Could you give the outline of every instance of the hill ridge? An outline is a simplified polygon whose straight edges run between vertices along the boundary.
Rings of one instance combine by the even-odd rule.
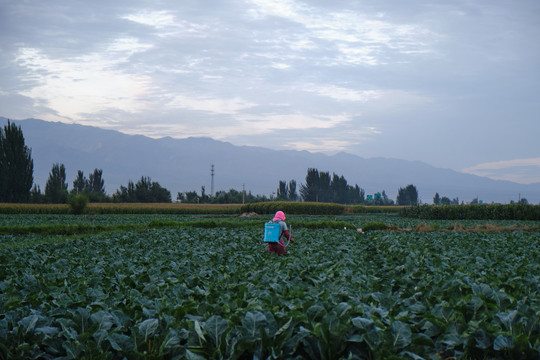
[[[490,179],[443,168],[438,168],[420,161],[378,157],[366,158],[341,151],[333,155],[292,150],[276,150],[254,146],[240,146],[207,137],[192,137],[177,139],[169,137],[153,138],[142,135],[130,135],[118,131],[91,126],[47,121],[37,119],[11,120],[22,128],[26,143],[31,149],[34,162],[34,181],[43,190],[53,163],[62,163],[66,166],[67,180],[70,189],[79,169],[87,175],[96,168],[102,169],[106,192],[110,195],[130,180],[135,182],[142,176],[148,176],[170,190],[174,201],[177,192],[194,191],[200,193],[202,185],[210,193],[210,166],[215,165],[215,191],[244,188],[254,194],[271,196],[276,190],[280,180],[296,180],[298,189],[303,184],[308,167],[344,176],[350,185],[358,184],[368,195],[385,190],[389,197],[395,200],[399,188],[412,184],[417,186],[422,203],[431,203],[435,192],[452,199],[456,197],[467,203],[476,197],[487,203],[517,201],[520,196],[532,203],[540,203],[540,183],[530,184],[520,184],[507,181]],[[269,159],[279,159],[279,167],[275,166]],[[7,124],[6,118],[0,117],[0,126]]]

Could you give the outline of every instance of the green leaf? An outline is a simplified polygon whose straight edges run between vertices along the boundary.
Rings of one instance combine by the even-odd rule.
[[[497,313],[496,316],[510,333],[512,333],[513,326],[515,323],[517,318],[518,312],[515,310],[505,313]]]
[[[492,298],[493,296],[493,289],[487,284],[482,284],[484,283],[480,284],[473,284],[471,288],[472,288],[473,294],[479,296],[484,296],[487,298]]]
[[[510,337],[506,337],[502,335],[498,335],[495,339],[493,343],[493,346],[494,350],[498,351],[503,350],[509,350],[513,348],[514,346],[514,340]]]
[[[207,320],[204,325],[204,328],[208,334],[213,343],[219,348],[221,343],[221,337],[226,330],[227,330],[229,326],[227,321],[219,316],[215,315]]]
[[[101,343],[108,337],[108,333],[107,330],[103,329],[98,329],[98,330],[94,332],[92,336],[96,343],[98,347],[101,347]]]
[[[65,338],[69,340],[78,340],[78,334],[74,327],[76,325],[71,319],[67,319],[61,318],[63,319],[57,319],[60,324],[62,329],[62,333]]]
[[[206,360],[207,358],[191,351],[190,350],[186,350],[186,359],[191,360]]]
[[[108,339],[109,343],[114,350],[117,351],[122,351],[122,348],[113,337],[112,339],[111,336],[108,336]]]
[[[393,346],[399,349],[401,349],[407,346],[411,343],[411,331],[410,326],[400,321],[393,321],[391,328],[391,332],[393,340]]]
[[[133,342],[133,338],[124,334],[115,333],[109,334],[107,338],[112,348],[118,351],[129,352],[135,351],[135,345]]]
[[[99,324],[99,328],[107,331],[112,328],[113,322],[113,317],[108,312],[101,310],[90,316],[91,321],[95,323]]]
[[[157,319],[146,319],[138,325],[138,330],[140,334],[144,336],[145,340],[145,342],[147,342],[149,337],[153,336],[157,329],[159,324],[159,320]]]
[[[200,324],[196,319],[194,322],[194,328],[196,332],[199,339],[206,342],[206,340],[202,331]]]
[[[474,338],[476,343],[476,347],[485,350],[491,347],[491,341],[489,337],[483,329],[477,329],[474,334]]]
[[[267,324],[267,320],[265,315],[261,312],[248,312],[242,320],[242,324],[244,328],[251,336],[255,338],[259,338],[259,333],[260,335],[259,329]]]
[[[275,335],[276,337],[280,335],[286,331],[288,330],[292,323],[292,316],[288,321],[287,323],[286,323],[277,331]]]
[[[381,336],[378,329],[373,320],[369,318],[360,317],[356,317],[351,320],[354,326],[362,330],[363,330],[364,334],[363,338],[371,349],[374,350],[378,348],[381,342]],[[358,340],[358,338],[356,337],[353,339]]]
[[[23,328],[23,332],[25,335],[34,330],[35,327],[39,318],[37,315],[31,315],[24,318],[19,321],[19,325]]]
[[[406,356],[410,357],[415,360],[424,360],[426,359],[416,354],[409,351],[404,351],[399,355],[408,355]]]
[[[48,326],[42,326],[44,327],[35,328],[35,333],[42,334],[47,338],[52,338],[56,336],[60,331],[60,329],[56,327]]]
[[[163,341],[160,347],[162,349],[161,351],[173,349],[174,348],[180,346],[181,337],[178,331],[172,328],[169,328],[166,338]]]
[[[354,334],[348,338],[347,339],[348,342],[363,343],[365,339],[363,335],[358,334]]]
[[[318,304],[316,304],[311,306],[307,309],[306,314],[309,320],[314,323],[319,322],[320,322],[322,318],[326,313],[326,311],[324,307]]]
[[[352,324],[358,328],[362,329],[366,329],[370,327],[374,326],[374,322],[372,319],[368,318],[358,317],[354,317],[356,318],[351,319]]]
[[[434,344],[433,340],[427,335],[423,333],[418,333],[413,335],[413,343],[416,344],[426,346],[433,346]]]
[[[342,317],[346,315],[348,311],[349,311],[353,308],[347,303],[343,302],[339,304],[332,310],[335,311],[338,317]]]
[[[78,359],[80,354],[81,353],[83,349],[83,345],[81,343],[70,341],[63,341],[62,346],[65,350],[67,355],[66,358],[69,359]]]

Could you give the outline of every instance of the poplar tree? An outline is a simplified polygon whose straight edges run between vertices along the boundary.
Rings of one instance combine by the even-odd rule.
[[[287,184],[286,181],[279,180],[279,185],[277,190],[277,194],[276,196],[278,200],[288,200],[288,195],[289,189]]]
[[[319,171],[315,168],[309,168],[305,180],[305,184],[302,184],[300,190],[300,194],[303,200],[307,202],[315,202],[319,201]]]
[[[398,205],[417,205],[418,203],[418,192],[415,186],[411,184],[409,185],[408,185],[404,188],[399,189],[396,201]]]
[[[68,191],[67,192],[68,185],[66,182],[66,177],[65,168],[63,164],[54,164],[49,175],[46,185],[45,190],[45,196],[50,203],[66,203],[67,199]]]
[[[292,201],[296,201],[298,196],[296,192],[296,181],[294,180],[290,180],[288,187],[288,200]]]
[[[33,161],[31,157],[31,149],[26,146],[21,128],[12,123],[8,119],[8,124],[2,129],[0,129],[0,202],[13,202],[17,203],[29,201],[31,188],[33,183]]]
[[[77,194],[83,193],[86,189],[88,186],[88,181],[86,177],[84,176],[84,172],[78,169],[78,173],[76,178],[73,182],[73,186],[72,193]]]
[[[88,188],[89,192],[94,194],[96,196],[101,197],[105,195],[104,181],[102,177],[103,173],[102,169],[98,169],[96,168],[93,173],[89,175],[88,184]]]

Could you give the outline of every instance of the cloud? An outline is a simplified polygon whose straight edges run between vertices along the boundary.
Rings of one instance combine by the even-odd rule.
[[[322,139],[324,140],[310,141],[293,141],[288,143],[287,147],[292,150],[302,150],[316,152],[334,152],[345,151],[349,149],[351,145],[350,141],[342,140]]]
[[[206,24],[202,24],[184,20],[178,19],[174,12],[169,10],[142,10],[137,12],[121,16],[120,18],[139,24],[147,26],[156,29],[156,34],[160,37],[188,36],[195,37],[208,37],[208,32],[212,29]]]
[[[383,92],[379,90],[357,90],[348,88],[340,87],[333,85],[322,86],[314,84],[304,86],[305,90],[311,92],[336,100],[341,101],[364,102],[379,98]]]
[[[499,1],[476,5],[466,0],[450,2],[417,1],[408,3],[396,0],[382,2],[301,0],[257,0],[198,2],[189,1],[69,3],[54,0],[46,1],[4,1],[0,17],[0,92],[1,116],[16,118],[32,117],[86,124],[157,137],[207,136],[240,144],[289,148],[331,151],[344,148],[358,155],[408,158],[455,169],[492,159],[536,157],[536,137],[539,132],[538,77],[539,49],[536,45],[540,32],[537,15],[540,5],[531,0],[512,5]],[[492,176],[508,177],[513,170],[524,182],[534,178],[534,166],[515,166],[491,171]]]
[[[540,183],[540,157],[538,158],[516,159],[512,160],[492,162],[483,163],[463,169],[462,172],[480,176],[483,176],[498,180],[505,180],[525,184],[536,183]]]
[[[265,133],[274,130],[325,129],[329,129],[351,121],[350,117],[344,114],[336,115],[320,115],[297,113],[291,114],[259,114],[255,115],[243,114],[236,117],[240,124],[241,128],[248,130],[254,133]]]
[[[131,113],[146,110],[148,105],[142,99],[151,89],[151,79],[143,74],[132,73],[119,69],[120,65],[124,63],[134,54],[146,51],[151,45],[140,43],[137,39],[129,38],[119,38],[110,43],[103,53],[92,53],[69,59],[57,59],[45,55],[37,48],[21,48],[18,53],[16,61],[27,73],[20,79],[28,84],[27,89],[19,91],[19,94],[32,98],[35,102],[56,110],[60,120],[83,120],[82,114],[103,112],[108,109],[120,110]]]
[[[128,20],[141,24],[146,25],[160,29],[170,26],[176,26],[177,24],[174,16],[171,12],[163,10],[157,11],[152,11],[145,10],[134,13],[122,16],[120,18]]]
[[[183,109],[207,112],[218,114],[236,114],[241,111],[256,106],[256,104],[244,100],[238,97],[236,98],[224,98],[210,97],[202,95],[197,97],[185,95],[175,95],[170,102],[168,102],[167,107],[174,109]]]
[[[286,148],[297,150],[304,150],[318,152],[335,153],[341,151],[345,151],[350,152],[353,147],[361,143],[372,141],[377,136],[383,133],[375,127],[349,124],[345,126],[337,127],[332,129],[328,129],[324,134],[319,134],[315,136],[306,135],[298,139],[293,136],[286,144]]]
[[[358,12],[346,10],[325,12],[319,8],[311,7],[302,2],[291,0],[252,0],[254,7],[251,11],[252,16],[258,20],[271,16],[281,18],[304,27],[303,39],[290,44],[308,44],[311,50],[316,42],[321,47],[333,47],[338,53],[329,64],[334,66],[343,64],[376,66],[381,65],[389,61],[388,57],[384,55],[385,50],[407,55],[431,53],[429,44],[441,37],[420,24],[399,24],[384,20],[384,15],[380,14],[368,16]]]

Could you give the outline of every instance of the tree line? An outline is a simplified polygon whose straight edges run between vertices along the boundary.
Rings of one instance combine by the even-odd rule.
[[[102,170],[95,168],[87,178],[82,170],[78,170],[72,189],[68,191],[65,166],[59,163],[53,164],[43,193],[38,185],[33,184],[33,162],[30,149],[25,144],[22,129],[9,121],[0,131],[0,202],[66,203],[70,196],[83,195],[93,202],[171,202],[171,192],[149,177],[143,176],[135,183],[130,180],[126,186],[122,186],[111,196],[106,195]],[[192,191],[177,194],[176,201],[188,203],[249,203],[274,200],[291,201],[322,202],[345,204],[393,205],[394,201],[388,198],[385,191],[366,198],[365,191],[357,185],[350,185],[343,175],[321,171],[315,168],[308,168],[304,183],[297,189],[296,180],[285,181],[280,179],[275,196],[268,197],[231,189],[227,192],[219,191],[212,195],[207,194],[203,186],[200,195]],[[397,205],[418,205],[418,192],[415,186],[411,184],[399,189],[396,201]],[[447,197],[440,198],[437,193],[433,203],[447,204]]]
[[[154,182],[148,177],[142,176],[138,182],[134,183],[130,180],[127,186],[121,186],[112,196],[108,196],[105,191],[103,175],[102,169],[96,169],[86,178],[83,171],[78,170],[77,176],[73,183],[72,189],[68,192],[68,184],[66,181],[66,176],[65,165],[57,163],[53,165],[46,184],[44,193],[41,193],[40,187],[35,185],[30,191],[29,203],[64,203],[68,202],[70,196],[82,195],[92,202],[123,202],[127,203],[144,202],[171,202],[171,196],[170,191],[160,186],[158,182]]]
[[[394,205],[394,201],[388,198],[385,190],[377,193],[371,198],[366,198],[365,191],[356,184],[353,186],[349,184],[343,175],[332,174],[313,168],[308,168],[304,184],[300,185],[298,192],[296,180],[280,180],[274,196],[269,197],[242,192],[232,189],[227,192],[219,190],[214,196],[206,194],[205,186],[201,187],[200,195],[196,191],[178,192],[177,201],[188,203],[252,203],[270,201],[298,201],[349,204]],[[414,185],[409,185],[398,190],[397,205],[413,205],[418,204],[418,191]]]
[[[96,168],[87,178],[82,170],[78,170],[72,189],[68,192],[68,184],[66,180],[66,172],[64,164],[57,163],[53,164],[43,194],[38,184],[33,184],[33,161],[31,155],[31,149],[25,145],[24,137],[21,128],[8,121],[7,125],[0,129],[0,202],[17,203],[67,203],[69,196],[84,195],[92,202],[171,202],[171,192],[149,178],[144,176],[135,184],[130,180],[127,187],[122,186],[110,197],[106,195],[102,170]]]

